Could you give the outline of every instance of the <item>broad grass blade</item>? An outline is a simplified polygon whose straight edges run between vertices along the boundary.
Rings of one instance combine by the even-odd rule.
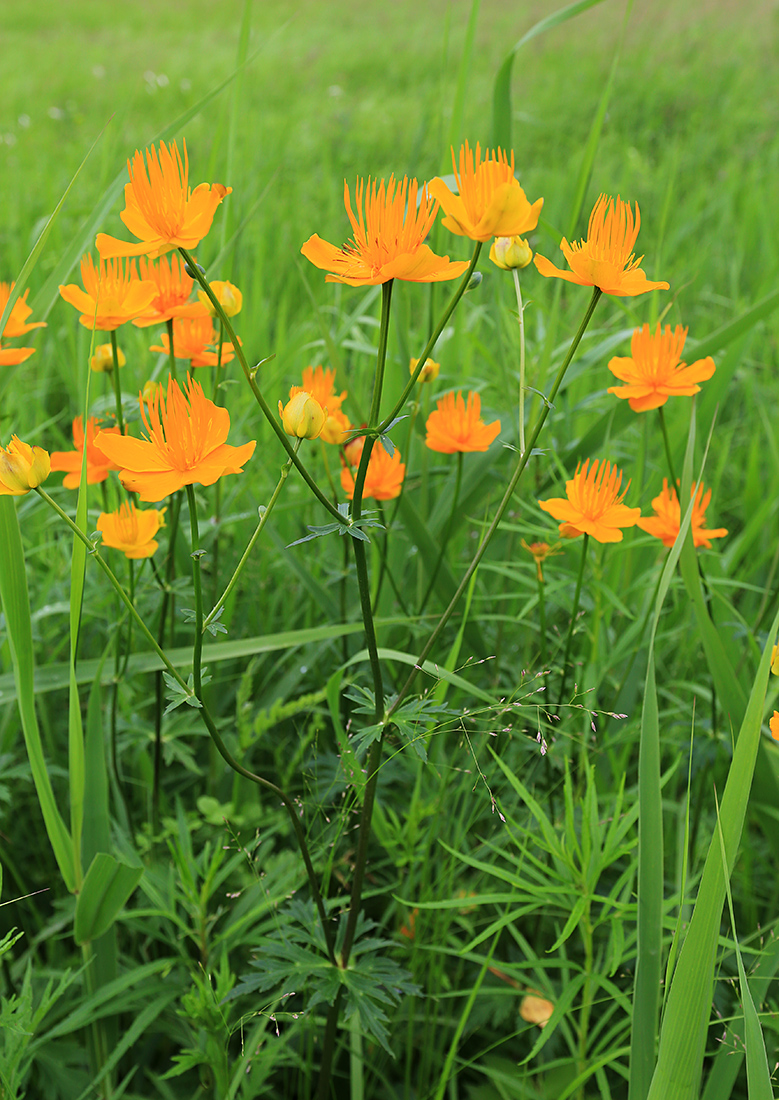
[[[493,144],[509,150],[512,144],[511,127],[512,123],[511,82],[514,60],[521,47],[538,35],[546,31],[564,23],[601,2],[603,0],[576,0],[578,1],[565,7],[539,21],[521,38],[515,44],[502,63],[496,77],[493,89]]]
[[[725,851],[718,806],[718,832],[728,905],[733,933],[744,1013],[748,1095],[749,1100],[774,1100],[771,1078],[762,1031],[753,999],[749,987],[738,940],[730,883],[730,871]]]
[[[49,839],[61,874],[69,891],[76,890],[76,878],[71,837],[57,807],[45,762],[34,702],[34,658],[29,600],[21,535],[13,499],[3,495],[0,499],[0,599],[4,612],[13,665],[13,678],[32,775]]]
[[[661,1031],[658,1060],[648,1095],[649,1100],[697,1100],[712,997],[713,979],[719,928],[725,896],[725,883],[719,837],[713,837],[710,845],[692,918],[673,978]],[[757,756],[773,641],[779,628],[778,612],[774,619],[747,705],[746,712],[737,740],[722,802],[720,815],[727,865],[734,864],[741,835]]]
[[[135,889],[143,874],[143,867],[133,867],[119,861],[108,853],[98,851],[89,867],[77,900],[74,925],[74,936],[76,943],[81,945],[97,939],[106,933]]]

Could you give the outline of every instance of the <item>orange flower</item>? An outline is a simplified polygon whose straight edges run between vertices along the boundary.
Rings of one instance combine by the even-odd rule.
[[[679,533],[681,518],[679,500],[675,489],[669,489],[668,482],[664,477],[662,492],[651,502],[655,516],[638,519],[638,527],[662,541],[665,546],[672,547]],[[712,548],[709,539],[723,537],[729,532],[724,528],[709,530],[704,529],[705,513],[711,498],[711,488],[704,493],[703,483],[697,486],[694,482],[691,487],[691,496],[694,500],[691,522],[694,547]]]
[[[67,472],[63,482],[64,488],[79,489],[84,449],[84,433],[82,416],[77,416],[72,423],[74,450],[63,452],[51,452],[51,471]],[[94,484],[106,481],[110,470],[118,470],[119,466],[113,463],[95,443],[96,434],[101,431],[99,418],[89,417],[87,421],[86,440],[87,484]],[[113,435],[122,438],[118,425],[101,430],[104,436]]]
[[[45,322],[26,323],[32,309],[26,304],[26,299],[29,292],[29,288],[16,301],[11,310],[2,333],[0,335],[3,339],[18,337],[40,327],[45,327]],[[0,366],[11,366],[19,364],[29,358],[34,352],[35,348],[4,348],[0,345]],[[11,283],[0,282],[0,316],[5,309],[15,284]]]
[[[531,205],[514,174],[514,155],[512,151],[510,162],[502,148],[491,153],[485,149],[485,159],[482,163],[479,143],[474,154],[466,141],[459,154],[459,173],[453,147],[452,154],[454,174],[459,194],[455,196],[442,179],[436,178],[429,183],[429,190],[433,198],[438,200],[445,213],[442,224],[453,233],[484,242],[495,236],[509,237],[525,233],[535,228],[544,200],[540,199]]]
[[[779,740],[779,713],[775,710],[769,722],[769,729],[774,740]]]
[[[354,235],[352,242],[338,248],[314,235],[301,247],[301,253],[316,266],[329,272],[325,281],[344,283],[351,286],[378,285],[396,278],[418,282],[436,282],[456,278],[468,268],[468,262],[450,262],[448,257],[440,257],[423,243],[434,221],[437,208],[425,186],[419,191],[416,178],[409,183],[407,176],[399,186],[392,176],[388,183],[368,180],[367,190],[359,179],[356,188],[357,218],[352,211],[349,189],[345,183],[345,204]]]
[[[500,421],[496,420],[487,426],[480,418],[481,409],[479,393],[468,392],[467,403],[463,401],[462,394],[450,392],[437,401],[437,409],[432,412],[426,422],[426,445],[432,450],[447,454],[466,452],[486,451],[500,430]]]
[[[335,394],[334,389],[336,370],[331,368],[324,369],[321,365],[315,367],[309,366],[303,370],[303,386],[291,386],[289,393],[290,399],[302,391],[306,391],[331,413],[340,409],[343,402],[347,395],[347,391],[343,391],[339,396]]]
[[[138,492],[142,501],[156,502],[188,484],[212,485],[223,475],[240,472],[255,449],[255,440],[237,447],[226,444],[230,423],[229,413],[206,398],[200,385],[187,376],[185,397],[176,381],[169,377],[166,400],[157,390],[147,412],[141,397],[140,409],[146,432],[142,440],[99,433],[95,442],[120,469],[119,478],[128,491]]]
[[[164,510],[138,510],[132,502],[124,502],[117,511],[109,513],[100,513],[97,523],[97,529],[102,535],[102,541],[105,546],[123,551],[128,559],[144,559],[152,556],[159,546],[155,538],[159,530],[164,524]]]
[[[709,379],[715,371],[715,364],[710,356],[688,365],[679,362],[688,330],[679,325],[672,331],[668,325],[663,333],[659,322],[653,335],[647,323],[634,331],[631,342],[632,357],[613,357],[607,366],[616,377],[628,384],[624,386],[608,388],[608,392],[627,399],[633,411],[640,412],[657,408],[665,404],[669,396],[690,396],[700,391],[699,382]]]
[[[63,299],[81,311],[80,323],[90,330],[112,331],[128,321],[140,316],[147,310],[156,293],[155,283],[139,280],[135,268],[135,262],[131,261],[126,268],[123,262],[101,260],[98,270],[90,254],[86,254],[81,261],[81,274],[84,290],[74,284],[60,285],[59,290]]]
[[[119,216],[132,234],[140,239],[141,244],[132,244],[101,233],[97,235],[96,245],[101,258],[145,255],[155,258],[175,248],[194,249],[209,232],[217,206],[232,189],[221,184],[200,184],[192,192],[188,185],[188,158],[185,141],[183,165],[175,141],[168,147],[160,141],[159,154],[154,146],[146,150],[146,164],[140,151],[136,150],[132,163],[128,160],[130,183],[125,186],[125,208]]]
[[[208,312],[200,301],[190,301],[194,281],[185,273],[183,261],[175,255],[169,258],[162,256],[157,263],[144,256],[139,259],[140,278],[155,283],[157,292],[148,309],[143,315],[134,319],[133,323],[139,327],[146,327],[180,317],[192,318],[205,316]]]
[[[46,322],[39,322],[27,323],[27,319],[32,311],[26,301],[29,291],[29,287],[14,303],[1,335],[4,338],[12,338],[24,335],[37,328],[46,327]],[[15,283],[0,282],[0,316],[4,311],[14,287]]]
[[[406,466],[400,462],[400,451],[396,448],[391,458],[379,440],[374,446],[370,455],[363,491],[363,499],[390,500],[399,496],[405,473]],[[355,481],[352,470],[344,466],[341,471],[341,485],[350,500],[353,498]]]
[[[593,461],[591,468],[587,459],[583,466],[578,464],[574,477],[566,483],[567,498],[554,498],[547,501],[539,501],[540,507],[560,521],[560,535],[566,538],[574,538],[587,533],[597,541],[603,543],[619,542],[623,539],[622,528],[633,527],[640,518],[640,509],[626,507],[621,503],[629,486],[619,495],[622,473],[608,462]]]
[[[175,358],[190,360],[192,367],[215,366],[218,361],[218,352],[207,349],[216,343],[217,338],[211,317],[205,311],[198,317],[177,317],[173,319],[173,345]],[[235,357],[232,343],[225,341],[222,345],[221,365],[225,365]],[[170,354],[170,343],[167,330],[161,334],[162,345],[152,345],[149,350]]]
[[[12,435],[11,440],[7,448],[0,447],[0,495],[23,495],[44,482],[50,473],[50,456],[42,447],[29,445],[19,439],[16,435]]]
[[[597,287],[604,293],[619,296],[634,296],[655,289],[669,289],[668,282],[649,282],[639,265],[644,256],[635,258],[633,250],[640,226],[640,213],[637,203],[635,220],[629,203],[601,194],[590,215],[587,239],[571,245],[563,237],[560,246],[572,270],[568,272],[560,270],[544,257],[536,254],[533,261],[541,275],[558,277],[580,285]]]

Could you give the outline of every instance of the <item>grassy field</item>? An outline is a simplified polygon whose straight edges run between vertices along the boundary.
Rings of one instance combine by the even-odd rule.
[[[387,734],[370,834],[363,832],[366,702],[372,681],[348,537],[291,546],[329,516],[293,473],[224,612],[228,637],[207,638],[205,702],[230,752],[291,795],[329,912],[344,930],[356,868],[368,856],[357,956],[340,970],[330,965],[290,819],[274,792],[260,791],[224,766],[195,706],[180,706],[162,720],[160,790],[154,772],[155,723],[162,709],[147,646],[91,560],[80,601],[69,532],[34,492],[16,501],[26,565],[12,564],[9,509],[0,513],[5,595],[28,579],[42,758],[79,859],[106,850],[139,876],[111,928],[73,940],[86,919],[51,849],[21,729],[14,608],[0,621],[0,931],[24,934],[0,947],[0,1098],[72,1100],[100,1097],[458,1100],[767,1100],[779,1054],[775,1018],[779,755],[767,726],[778,693],[766,667],[779,588],[777,403],[779,242],[774,217],[779,160],[779,13],[767,2],[601,3],[529,39],[515,54],[510,135],[522,187],[545,204],[531,247],[562,266],[559,238],[580,239],[600,192],[640,203],[642,268],[672,288],[636,298],[604,295],[551,410],[540,446],[477,573],[431,654],[424,707]],[[312,233],[339,245],[348,235],[343,180],[450,174],[452,144],[493,145],[495,76],[515,42],[556,10],[552,2],[304,3],[129,3],[114,11],[95,1],[0,5],[4,94],[0,103],[0,280],[14,280],[74,177],[27,283],[37,331],[31,360],[0,370],[0,444],[14,433],[51,451],[72,448],[71,421],[85,406],[91,334],[58,294],[99,232],[128,237],[119,217],[128,156],[162,139],[186,139],[192,180],[232,185],[196,255],[211,279],[231,279],[244,293],[236,330],[256,378],[272,410],[310,363],[334,366],[353,424],[369,420],[382,290],[331,285],[299,252]],[[475,552],[517,463],[518,338],[513,280],[488,261],[481,253],[482,283],[467,294],[435,347],[442,375],[392,434],[408,466],[402,499],[382,505],[366,556],[387,696],[397,693]],[[606,457],[623,469],[628,503],[648,514],[670,464],[687,485],[705,457],[710,526],[729,530],[709,551],[682,550],[679,569],[662,578],[666,551],[636,527],[616,546],[590,543],[579,597],[580,538],[544,563],[545,586],[521,540],[557,542],[557,525],[535,502],[561,495],[579,460]],[[285,455],[233,362],[220,391],[231,416],[230,443],[258,440],[247,471],[199,493],[206,602],[219,595],[275,487]],[[712,354],[718,370],[695,400],[674,397],[665,408],[667,451],[653,413],[635,414],[610,394],[609,358],[627,355],[632,329],[655,321],[690,326],[685,361]],[[523,273],[529,422],[539,415],[587,304],[587,289],[540,276],[532,265]],[[166,622],[151,569],[108,558],[179,669],[191,669],[193,587],[186,502],[167,577],[175,614]],[[384,406],[397,400],[450,290],[394,281]],[[486,422],[501,418],[500,442],[462,461],[424,449],[424,417],[449,389],[478,390]],[[148,352],[159,331],[124,325],[117,336],[129,362],[120,375],[133,433],[140,428],[133,396],[148,378],[166,380],[168,357]],[[341,500],[337,451],[304,443],[312,472],[326,495]],[[78,715],[86,744],[85,841],[75,834]],[[89,533],[120,490],[113,474],[108,492],[92,487],[81,526]],[[472,244],[438,222],[430,240],[436,251],[468,260]],[[110,415],[115,403],[109,375],[90,375],[90,411]],[[718,849],[718,805],[732,878],[732,924]],[[74,517],[77,497],[52,475],[45,488]],[[528,1015],[528,995],[555,1009],[545,1029]],[[652,991],[635,982],[639,959],[658,968]],[[78,700],[67,684],[76,622]],[[332,1086],[319,1084],[326,1051],[333,1053]],[[649,633],[658,589],[664,608]],[[740,836],[756,753],[756,779]]]

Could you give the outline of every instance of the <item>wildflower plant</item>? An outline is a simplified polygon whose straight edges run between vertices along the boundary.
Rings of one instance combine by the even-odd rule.
[[[135,242],[100,234],[81,262],[82,283],[59,288],[93,338],[81,375],[82,410],[67,410],[74,450],[50,452],[32,423],[0,450],[0,585],[21,720],[44,825],[65,885],[75,897],[72,926],[92,1003],[119,984],[115,932],[122,921],[157,922],[167,903],[154,860],[166,846],[183,881],[171,937],[190,938],[200,962],[179,1015],[198,1019],[197,1034],[167,1078],[208,1069],[224,1095],[239,1095],[227,1020],[239,1002],[240,1025],[261,1017],[250,1044],[259,1051],[265,1025],[290,997],[316,1041],[294,1047],[307,1094],[328,1100],[347,1064],[361,1096],[363,1065],[380,1079],[395,1051],[399,1014],[422,993],[424,924],[456,913],[459,939],[450,953],[482,968],[438,1084],[427,1082],[441,1100],[472,1003],[487,976],[516,991],[516,1016],[532,1035],[529,1062],[551,1042],[569,1045],[572,1074],[562,1087],[581,1100],[590,1077],[610,1096],[605,1067],[617,1062],[632,1100],[695,1100],[723,902],[761,739],[774,621],[748,697],[727,673],[697,550],[729,532],[704,526],[712,495],[695,469],[695,396],[716,371],[711,355],[681,363],[686,328],[636,327],[630,353],[587,372],[586,383],[605,398],[604,366],[624,384],[608,388],[635,412],[660,409],[661,440],[646,426],[641,461],[599,427],[560,444],[572,365],[603,295],[632,299],[670,285],[647,277],[637,252],[639,204],[600,194],[580,242],[561,241],[567,272],[533,251],[544,199],[527,199],[510,149],[452,148],[453,179],[362,178],[343,195],[352,238],[339,248],[305,226],[300,250],[344,304],[365,294],[375,357],[370,370],[350,312],[343,359],[328,329],[320,364],[270,364],[273,349],[251,347],[249,295],[196,261],[230,185],[190,184],[187,145],[161,142],[131,157],[121,218]],[[723,704],[740,725],[722,801],[722,845],[710,848],[684,947],[668,949],[668,999],[661,1019],[663,936],[663,807],[654,640],[677,564],[698,618]],[[32,629],[21,531],[34,504],[73,540],[67,662],[69,818],[60,811],[36,717]],[[610,554],[649,554],[635,527],[667,546],[646,600],[632,590],[609,598],[630,621],[635,653],[648,653],[637,751],[639,796],[629,806],[624,773],[608,806],[590,753],[599,713],[581,700],[604,686],[591,672],[600,646],[608,675],[620,664],[620,644],[603,603],[603,570]],[[488,252],[495,281],[512,274],[519,326],[518,400],[509,385],[451,387],[453,336]],[[575,327],[544,378],[532,348],[540,384],[526,417],[528,361],[520,269],[543,297],[543,275],[589,289]],[[209,853],[194,875],[193,833],[179,800],[197,786],[198,814],[249,822],[268,866],[286,861],[283,888],[267,893],[244,840]],[[248,876],[258,942],[229,941],[248,910],[218,932],[243,960],[236,975],[226,948],[217,971],[209,956],[214,915],[209,908],[224,859]],[[430,852],[418,842],[420,794],[433,772],[445,777],[422,814],[481,891],[415,904]],[[474,780],[500,833],[467,850],[451,846],[446,828],[467,833],[447,790],[454,738],[472,754]],[[281,682],[271,650],[317,646],[314,690],[281,696],[265,712],[253,703],[254,679]],[[522,653],[535,685],[523,695],[502,669],[478,679],[495,633],[514,630],[532,609],[536,622]],[[83,717],[78,664],[82,620],[95,591],[114,616]],[[283,635],[242,636],[242,620],[264,620],[269,591],[251,571],[276,545],[284,566],[277,592],[291,616]],[[111,1025],[98,1013],[89,1039],[94,1079],[107,1099],[117,1087]],[[681,479],[661,408],[671,396],[690,399],[690,428]],[[116,330],[163,326],[154,366],[119,352]],[[519,743],[529,776],[495,749],[476,757],[472,729],[497,737],[496,722]],[[145,805],[134,795],[123,753],[139,722],[144,728]],[[259,822],[280,806],[295,853],[264,849]],[[396,774],[414,766],[417,799],[409,810],[393,794]],[[9,312],[3,339],[30,331],[25,293]],[[651,467],[669,466],[651,516],[641,516]],[[525,585],[525,608],[517,617],[501,581],[489,588],[491,575]],[[551,916],[545,957],[530,944],[528,924]],[[407,1083],[424,1062],[408,1014]],[[318,784],[343,800],[332,818],[310,794]],[[298,592],[314,594],[304,630],[297,629]],[[577,451],[597,438],[620,465]],[[99,683],[112,662],[105,737]],[[622,1045],[610,1062],[600,1046],[609,1027]],[[582,538],[575,582],[567,541]],[[396,279],[407,283],[402,312],[392,298]],[[69,494],[44,482],[60,471]],[[95,347],[95,330],[109,331],[112,343]],[[619,746],[607,763],[628,768]],[[150,906],[132,908],[139,887]],[[623,921],[637,927],[627,947]],[[779,739],[776,711],[766,730]],[[229,810],[213,796],[230,790]],[[223,704],[236,695],[235,720]],[[150,694],[136,687],[151,674]]]

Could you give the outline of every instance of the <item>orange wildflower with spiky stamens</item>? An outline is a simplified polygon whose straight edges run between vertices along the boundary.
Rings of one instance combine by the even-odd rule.
[[[663,478],[663,491],[651,502],[655,516],[638,519],[638,527],[662,541],[665,546],[672,547],[679,533],[681,518],[680,506],[676,490],[669,487],[667,479]],[[705,492],[703,483],[697,485],[693,481],[690,498],[694,497],[691,525],[694,547],[711,548],[710,539],[723,537],[729,533],[726,528],[708,530],[704,528],[706,510],[711,499],[711,489]]]
[[[668,282],[650,282],[640,266],[643,256],[635,257],[633,250],[640,227],[640,211],[636,202],[635,220],[629,203],[601,194],[590,215],[587,238],[569,245],[566,239],[562,239],[560,246],[572,271],[564,271],[556,267],[546,258],[536,254],[534,262],[539,272],[546,277],[558,277],[580,285],[597,287],[604,293],[616,296],[635,296],[653,289],[669,289]]]
[[[188,158],[185,140],[183,163],[175,141],[169,147],[163,142],[146,150],[146,159],[137,149],[132,161],[127,160],[130,183],[125,185],[125,208],[119,216],[132,234],[140,239],[139,245],[123,241],[103,233],[97,234],[96,245],[101,258],[148,255],[154,259],[175,248],[194,249],[209,232],[217,206],[233,189],[218,183],[213,184],[201,183],[192,191],[188,184]]]
[[[328,271],[326,281],[344,283],[351,286],[378,285],[396,278],[416,282],[437,282],[456,278],[468,268],[468,261],[450,262],[448,257],[437,256],[424,242],[435,218],[437,207],[426,185],[419,189],[416,179],[397,184],[393,175],[387,183],[368,180],[366,188],[361,179],[357,182],[355,200],[358,216],[352,211],[348,186],[345,182],[345,207],[354,232],[353,241],[339,248],[314,235],[302,246],[301,253],[318,268]]]
[[[28,444],[13,434],[7,448],[0,447],[0,495],[23,495],[42,484],[50,474],[50,456],[42,447]]]
[[[107,480],[110,471],[119,469],[94,442],[99,431],[106,435],[115,435],[121,439],[121,433],[118,426],[101,429],[99,418],[89,417],[87,421],[86,436],[86,460],[87,468],[86,479],[88,484],[96,484]],[[84,452],[85,435],[82,416],[77,416],[72,423],[74,451],[51,452],[51,471],[66,472],[62,486],[72,489],[79,489]]]
[[[164,524],[164,514],[166,509],[158,510],[152,509],[138,510],[132,502],[125,501],[118,510],[110,513],[100,513],[97,523],[97,530],[101,532],[103,545],[122,551],[128,559],[144,559],[152,556],[159,546],[155,538],[159,530]]]
[[[543,197],[531,205],[514,174],[514,155],[512,150],[510,161],[503,149],[486,150],[482,161],[479,143],[474,154],[467,141],[460,149],[459,167],[452,147],[452,158],[458,194],[454,194],[441,178],[434,178],[428,186],[432,197],[438,200],[446,216],[442,220],[442,224],[453,233],[484,242],[493,237],[509,237],[521,235],[535,228],[543,205]]]
[[[688,366],[680,360],[688,330],[679,325],[673,331],[668,325],[663,333],[659,321],[653,334],[647,323],[634,331],[631,341],[631,357],[613,357],[607,367],[618,378],[628,384],[618,387],[610,387],[607,392],[628,400],[632,411],[641,412],[661,407],[672,396],[690,396],[701,391],[697,383],[710,379],[715,371],[715,364],[711,356],[696,361]]]
[[[126,265],[120,260],[101,260],[97,268],[90,254],[86,254],[81,261],[81,274],[84,290],[75,284],[59,285],[59,291],[62,298],[81,312],[80,323],[91,330],[111,331],[143,314],[148,308],[157,293],[155,284],[138,278],[134,260]]]
[[[215,366],[219,361],[218,351],[208,349],[216,344],[217,338],[212,319],[206,311],[199,316],[193,317],[177,317],[173,319],[173,345],[175,358],[189,360],[193,367]],[[225,341],[222,345],[221,363],[223,367],[235,357],[232,343]],[[168,332],[161,333],[162,345],[152,345],[149,350],[170,354],[170,344]]]
[[[148,309],[143,315],[134,319],[133,324],[139,327],[147,327],[175,318],[183,317],[190,318],[207,316],[208,311],[199,300],[189,300],[195,281],[186,273],[184,263],[176,254],[169,258],[165,255],[155,262],[144,256],[139,259],[140,278],[155,283],[157,292]]]
[[[461,393],[450,392],[437,401],[437,409],[432,412],[426,422],[426,444],[431,450],[447,454],[486,451],[500,431],[500,419],[488,425],[481,419],[480,394],[470,391],[465,402]]]
[[[390,458],[381,442],[377,442],[372,449],[368,463],[363,490],[363,499],[390,500],[399,496],[407,467],[401,461],[401,456],[397,447]],[[341,467],[341,485],[350,500],[354,497],[355,479],[351,469],[347,467]]]
[[[142,440],[100,432],[95,442],[120,469],[119,479],[129,491],[138,492],[142,501],[156,502],[188,484],[211,485],[224,475],[241,472],[244,464],[254,452],[256,441],[235,447],[226,443],[230,425],[229,412],[206,398],[200,385],[188,376],[185,395],[176,381],[169,376],[166,399],[158,390],[152,397],[147,411],[142,396],[139,403],[146,432]]]
[[[622,502],[629,486],[620,494],[622,472],[608,462],[593,461],[591,467],[589,459],[577,466],[574,477],[566,483],[566,498],[556,498],[539,502],[540,507],[561,522],[559,528],[561,537],[574,538],[586,533],[602,544],[623,541],[622,528],[633,527],[640,519],[640,509],[627,507]]]

